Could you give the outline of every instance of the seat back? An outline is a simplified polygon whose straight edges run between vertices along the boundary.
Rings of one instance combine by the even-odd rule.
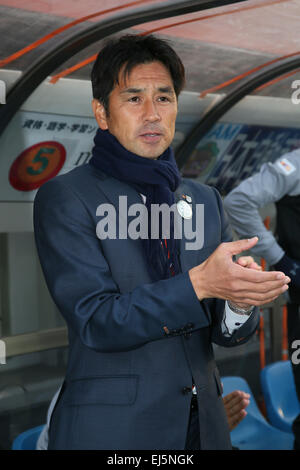
[[[12,450],[34,450],[36,449],[36,445],[38,438],[44,427],[44,425],[40,425],[40,426],[35,427],[25,431],[17,436],[14,440],[12,446]]]
[[[268,419],[272,425],[286,431],[291,431],[292,423],[294,419],[300,412],[300,404],[297,395],[293,375],[291,362],[289,360],[285,361],[279,361],[266,366],[261,372],[260,376],[262,389],[265,401]]]

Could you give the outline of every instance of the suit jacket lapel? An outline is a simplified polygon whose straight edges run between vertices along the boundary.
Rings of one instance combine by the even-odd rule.
[[[175,218],[175,222],[180,223],[182,228],[181,233],[181,238],[179,242],[180,261],[182,272],[188,271],[191,267],[195,266],[195,251],[186,249],[186,244],[192,241],[186,238],[186,234],[184,228],[184,219],[177,212],[177,217]],[[185,196],[190,196],[193,200],[189,203],[192,208],[192,221],[195,226],[195,220],[196,208],[195,199],[192,194],[190,188],[184,183],[182,183],[175,192],[175,204],[181,200],[186,201]]]
[[[128,227],[134,216],[128,216],[128,210],[130,206],[137,203],[143,205],[143,201],[139,193],[133,188],[127,184],[116,179],[102,174],[100,187],[107,199],[114,207],[116,211],[116,228],[117,238],[127,239],[128,243],[124,246],[123,239],[116,249],[116,254],[118,249],[126,250],[127,255],[131,262],[131,265],[135,265],[134,274],[139,280],[143,280],[143,282],[151,282],[141,238],[131,240],[128,231]],[[122,233],[123,237],[119,237],[119,222],[123,224]],[[126,197],[126,208],[122,201],[120,205],[120,196]],[[129,277],[128,282],[132,282],[133,270]]]
[[[107,177],[101,181],[101,189],[104,193],[107,198],[114,206],[119,216],[119,208],[123,209],[119,205],[120,200],[119,199],[120,196],[125,196],[127,199],[127,208],[134,204],[139,203],[143,203],[141,197],[137,191],[129,185],[112,177]],[[121,213],[119,217],[125,217],[125,214]]]

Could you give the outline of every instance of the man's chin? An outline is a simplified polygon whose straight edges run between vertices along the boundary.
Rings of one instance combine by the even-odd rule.
[[[143,158],[156,159],[165,152],[165,151],[167,147],[150,145],[146,147],[142,146],[136,149],[134,152],[135,153]]]

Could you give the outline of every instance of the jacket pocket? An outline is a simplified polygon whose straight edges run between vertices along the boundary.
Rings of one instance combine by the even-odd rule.
[[[132,405],[136,399],[138,384],[138,375],[119,375],[117,376],[102,376],[82,378],[74,380],[68,383],[64,395],[64,405]]]

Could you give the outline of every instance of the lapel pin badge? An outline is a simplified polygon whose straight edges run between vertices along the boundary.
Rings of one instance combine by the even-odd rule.
[[[182,198],[184,199],[189,203],[193,202],[192,201],[192,198],[188,195],[182,194]]]
[[[177,208],[178,212],[182,218],[187,219],[191,219],[192,217],[192,208],[188,202],[185,200],[179,200],[177,203]],[[190,199],[189,203],[191,201],[191,199],[189,196],[185,196],[185,199],[189,198]]]

